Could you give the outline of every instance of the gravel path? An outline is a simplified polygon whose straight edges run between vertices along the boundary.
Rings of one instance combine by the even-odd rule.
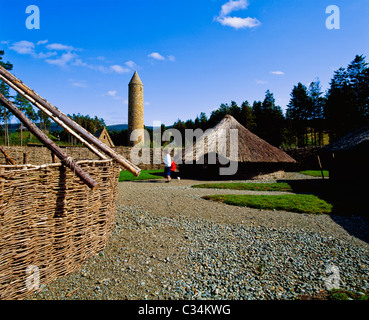
[[[340,288],[356,291],[369,290],[369,256],[368,217],[333,217],[326,215],[313,215],[235,207],[201,199],[202,195],[233,193],[258,194],[250,191],[195,189],[190,187],[197,181],[182,180],[165,183],[161,180],[120,183],[116,227],[104,251],[87,261],[80,271],[73,273],[42,287],[40,292],[29,298],[34,299],[224,299],[294,299],[303,295],[311,296],[326,290],[326,280],[333,276],[326,271],[333,265],[337,268]],[[302,178],[297,174],[286,178]],[[347,231],[355,230],[355,237]]]

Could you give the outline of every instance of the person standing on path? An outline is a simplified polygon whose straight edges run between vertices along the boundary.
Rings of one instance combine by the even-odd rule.
[[[166,182],[170,182],[171,180],[171,170],[172,160],[170,155],[167,149],[164,149],[164,163],[165,167],[164,172],[164,177],[166,177]]]

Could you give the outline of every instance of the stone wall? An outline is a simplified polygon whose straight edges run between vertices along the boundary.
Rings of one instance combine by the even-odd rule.
[[[13,159],[16,164],[23,164],[24,154],[27,153],[28,157],[28,163],[30,164],[39,165],[48,163],[52,163],[52,156],[51,152],[46,147],[40,146],[12,146],[8,147],[4,146],[4,149],[8,156]],[[85,147],[61,147],[65,152],[75,160],[94,159],[98,159],[98,156]],[[131,162],[131,147],[118,146],[113,148],[118,154],[122,155]],[[147,170],[160,169],[165,166],[162,164],[142,164],[142,163],[137,166],[143,170]],[[5,156],[0,152],[0,164],[6,164]],[[151,160],[152,158],[152,148],[151,151]]]

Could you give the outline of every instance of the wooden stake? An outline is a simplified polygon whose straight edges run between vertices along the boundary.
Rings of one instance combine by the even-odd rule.
[[[48,137],[30,120],[26,116],[26,115],[0,93],[0,102],[16,116],[28,129],[31,132],[51,151],[60,159],[62,163],[68,167],[85,183],[93,190],[98,188],[97,182],[90,177],[73,159],[66,154]]]
[[[28,164],[28,153],[24,152],[26,153],[23,153],[23,164]]]
[[[323,171],[322,167],[319,155],[317,155],[317,157],[318,161],[322,176],[323,180],[324,178],[325,180]]]
[[[0,198],[0,208],[3,204],[3,198],[4,188],[5,184],[3,176],[5,171],[4,168],[5,167],[0,167],[0,195],[1,195]]]
[[[9,163],[13,165],[15,165],[15,163],[13,159],[9,157],[9,156],[4,149],[3,146],[0,146],[0,151],[4,154],[6,161],[7,164],[9,164]]]

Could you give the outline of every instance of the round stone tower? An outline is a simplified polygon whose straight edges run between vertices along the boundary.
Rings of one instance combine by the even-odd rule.
[[[129,84],[128,113],[128,144],[132,146],[138,143],[144,143],[144,110],[143,89],[143,85],[139,76],[137,72],[135,71],[133,76]],[[138,141],[131,141],[130,139],[131,133],[136,129],[137,137],[136,135]]]

